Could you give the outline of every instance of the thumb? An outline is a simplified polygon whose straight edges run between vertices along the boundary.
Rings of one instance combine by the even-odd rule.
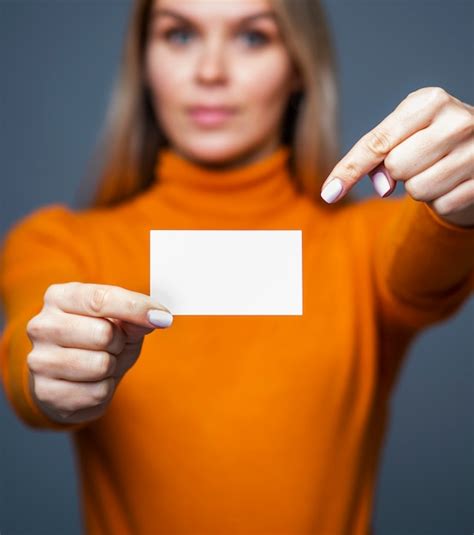
[[[147,327],[121,319],[107,317],[107,319],[122,329],[126,336],[128,343],[135,343],[140,342],[143,337],[152,332],[158,327],[161,328],[168,328],[173,322],[173,318],[172,314],[167,312],[164,310],[153,309],[148,311],[147,316],[151,326]]]
[[[386,197],[390,195],[394,190],[396,186],[396,183],[382,162],[372,170],[368,174],[373,184],[375,190],[376,190],[380,197]]]
[[[144,336],[154,331],[156,327],[154,326],[146,327],[120,319],[107,317],[106,319],[115,325],[122,330],[126,337],[126,344],[133,344],[141,342]]]

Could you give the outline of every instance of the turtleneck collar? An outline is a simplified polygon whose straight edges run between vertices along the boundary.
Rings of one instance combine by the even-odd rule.
[[[283,209],[294,202],[299,194],[293,178],[290,173],[288,166],[290,150],[286,145],[280,145],[274,152],[259,160],[234,169],[220,170],[206,167],[183,157],[169,148],[160,150],[155,168],[155,181],[152,188],[164,201],[172,204],[174,208],[184,211],[191,215],[242,219],[252,217],[263,217]]]

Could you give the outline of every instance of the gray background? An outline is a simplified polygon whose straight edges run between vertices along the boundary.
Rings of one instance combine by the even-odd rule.
[[[1,162],[0,237],[17,220],[39,206],[54,202],[71,203],[100,129],[119,57],[130,1],[72,0],[0,0],[0,52],[2,77],[0,107]],[[474,307],[472,298],[454,317],[423,332],[412,347],[393,399],[393,414],[386,442],[376,495],[375,522],[376,535],[471,534],[474,527],[472,501],[474,495],[472,410],[473,406],[472,322]],[[437,84],[464,102],[474,103],[473,31],[474,3],[457,0],[433,1],[344,1],[326,0],[342,71],[343,151],[347,151],[360,137],[388,114],[411,90]],[[66,434],[30,430],[15,417],[0,391],[0,534],[79,534],[81,521],[78,510],[75,468],[69,438]],[[367,177],[356,190],[363,197],[374,194]]]

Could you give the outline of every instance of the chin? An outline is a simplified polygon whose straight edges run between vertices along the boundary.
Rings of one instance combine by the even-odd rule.
[[[219,142],[205,143],[202,139],[193,143],[186,143],[178,145],[181,152],[188,157],[203,164],[211,166],[213,165],[217,166],[228,165],[234,163],[246,157],[256,150],[256,143],[250,144],[233,140],[220,140]]]

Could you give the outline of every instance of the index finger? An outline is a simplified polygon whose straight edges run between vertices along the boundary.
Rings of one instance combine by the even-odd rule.
[[[54,284],[47,289],[44,298],[44,302],[54,306],[67,313],[121,320],[146,329],[155,328],[155,324],[150,322],[148,318],[148,312],[153,310],[164,311],[170,313],[168,309],[159,303],[153,302],[149,296],[113,285],[106,285],[87,283],[72,282],[63,284]]]
[[[428,102],[423,92],[413,92],[408,95],[392,112],[370,131],[361,138],[337,164],[323,184],[321,196],[326,202],[330,203],[340,199],[365,175],[381,164],[388,154],[396,146],[419,130],[428,126],[433,119],[433,108],[423,104],[419,99],[424,98],[424,103]]]

